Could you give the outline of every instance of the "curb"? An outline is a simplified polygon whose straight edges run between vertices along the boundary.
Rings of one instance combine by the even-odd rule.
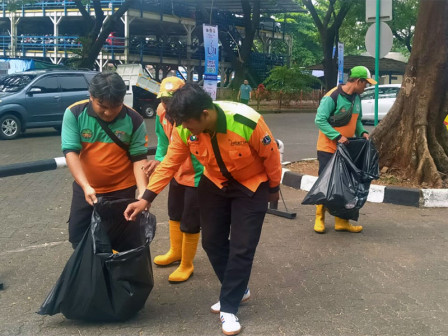
[[[399,205],[418,207],[448,207],[448,189],[422,189],[384,186],[371,184],[367,201],[377,203],[387,203]],[[317,179],[317,176],[304,175],[290,171],[284,168],[281,184],[297,189],[309,191]]]
[[[58,168],[67,167],[65,157],[58,157],[51,159],[20,163],[12,164],[10,165],[0,166],[0,178],[5,177],[25,174],[46,171],[50,170],[54,170]],[[153,145],[152,147],[148,147],[148,151],[147,155],[155,155],[157,147]]]

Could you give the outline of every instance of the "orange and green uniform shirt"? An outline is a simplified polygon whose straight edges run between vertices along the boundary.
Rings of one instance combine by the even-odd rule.
[[[359,94],[348,95],[342,90],[341,86],[338,86],[329,91],[322,99],[318,108],[315,119],[315,123],[319,129],[319,134],[317,144],[317,150],[325,152],[334,153],[337,147],[337,141],[342,135],[348,138],[356,136],[362,136],[363,133],[368,133],[363,126],[361,121],[362,116],[361,100]],[[351,119],[347,125],[339,127],[332,127],[328,121],[331,115],[337,115],[342,110],[349,110],[353,100],[354,99]]]
[[[151,178],[143,198],[150,202],[160,193],[174,175],[185,160],[192,154],[204,167],[204,175],[220,189],[224,188],[231,181],[222,173],[216,154],[220,156],[219,160],[224,163],[229,174],[244,190],[248,195],[252,195],[263,182],[269,181],[270,191],[274,192],[278,191],[282,172],[279,153],[276,142],[261,115],[247,105],[231,102],[215,102],[214,106],[217,112],[217,123],[215,136],[211,136],[207,133],[202,133],[198,135],[194,135],[187,129],[180,125],[173,130],[171,142],[164,160],[159,164]]]
[[[167,153],[168,147],[172,137],[173,125],[166,117],[166,111],[162,104],[159,104],[156,117],[155,130],[158,140],[157,151],[156,149],[155,159],[162,162]],[[177,172],[174,177],[178,184],[193,187],[197,187],[203,172],[203,167],[195,157],[195,156],[191,154],[188,159],[186,159]]]
[[[133,168],[133,163],[147,158],[147,139],[146,128],[142,117],[134,110],[124,105],[118,116],[108,126],[122,142],[129,144],[129,157],[127,152],[115,143],[103,129],[97,121],[97,116],[91,107],[88,100],[75,103],[66,109],[63,119],[61,139],[62,143],[62,150],[65,156],[68,152],[75,152],[79,154],[82,167],[89,183],[97,193],[105,193],[125,189],[136,185]]]

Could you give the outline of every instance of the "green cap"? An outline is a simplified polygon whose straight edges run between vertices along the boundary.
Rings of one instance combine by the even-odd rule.
[[[350,71],[349,78],[357,78],[366,79],[367,81],[368,82],[373,85],[377,84],[377,82],[371,78],[371,74],[367,67],[361,66],[354,66]]]

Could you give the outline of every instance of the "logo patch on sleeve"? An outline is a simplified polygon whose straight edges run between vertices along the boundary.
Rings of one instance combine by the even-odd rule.
[[[262,139],[261,141],[265,146],[270,144],[272,140],[270,139],[272,138],[268,135],[270,134],[266,134]]]
[[[88,129],[83,129],[81,132],[81,137],[85,139],[91,139],[93,137],[93,133],[92,130]]]

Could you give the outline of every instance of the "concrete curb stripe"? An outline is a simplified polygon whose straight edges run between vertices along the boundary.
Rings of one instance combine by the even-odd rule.
[[[371,202],[380,203],[384,202],[384,200],[385,186],[379,185],[371,185],[369,190],[369,194],[367,198],[367,201]]]
[[[286,185],[295,189],[300,189],[301,181],[301,175],[295,174],[286,169],[283,169],[282,184]]]
[[[448,189],[422,189],[423,205],[425,207],[448,207]]]
[[[448,189],[420,189],[412,188],[392,187],[372,184],[370,187],[369,194],[366,201],[378,203],[387,203],[418,207],[448,207]],[[302,190],[309,191],[317,178],[317,176],[303,175],[290,171],[284,167],[283,172],[282,184],[293,188]]]
[[[420,189],[407,188],[399,187],[392,187],[386,186],[384,194],[384,203],[389,203],[401,205],[405,205],[410,206],[419,207],[420,203],[421,191]]]
[[[306,191],[310,191],[314,184],[318,178],[319,177],[308,175],[303,175],[301,181],[301,189]]]

